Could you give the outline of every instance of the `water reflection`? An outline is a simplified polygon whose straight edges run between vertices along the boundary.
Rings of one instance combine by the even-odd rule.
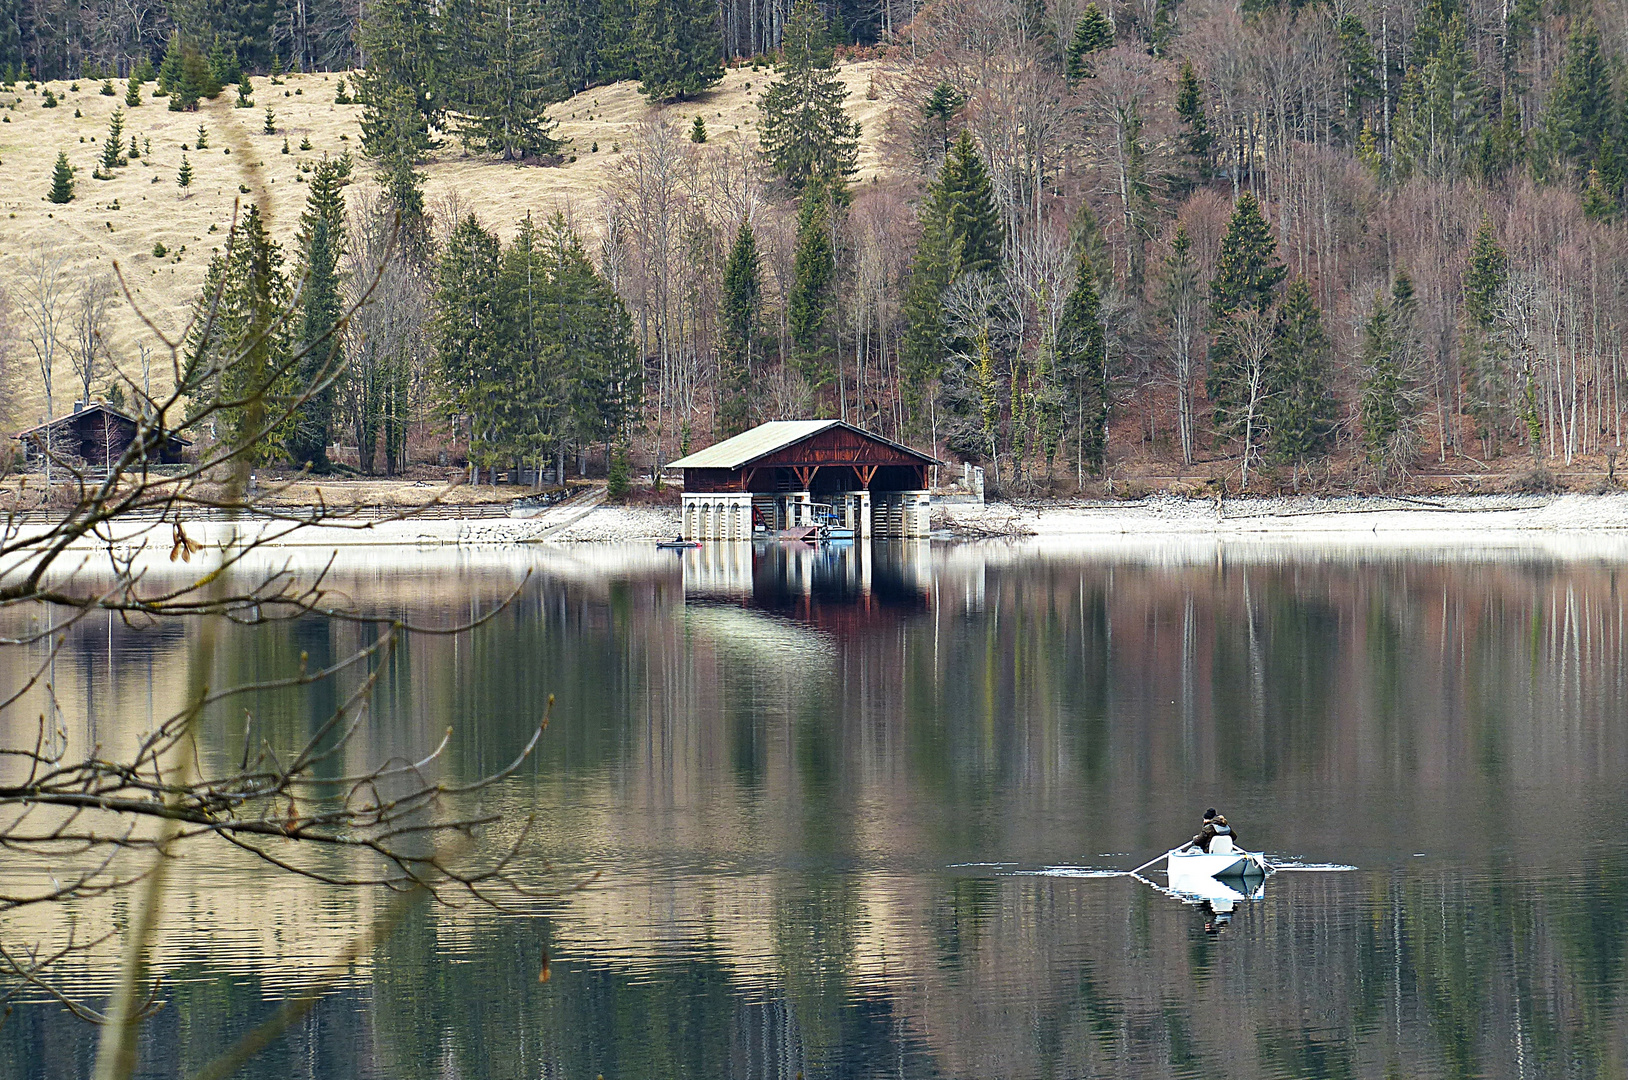
[[[423,751],[454,723],[453,768],[466,776],[508,759],[553,692],[557,718],[534,768],[499,793],[504,810],[543,815],[533,872],[602,871],[601,883],[518,916],[421,910],[250,1076],[726,1076],[1621,1076],[1628,1071],[1628,849],[1619,808],[1628,803],[1628,682],[1617,561],[1515,549],[1441,555],[1206,545],[1107,553],[998,545],[815,550],[718,546],[678,555],[643,548],[546,550],[513,555],[432,552],[340,568],[362,603],[449,623],[486,609],[533,570],[519,601],[468,639],[414,637],[380,675],[374,715],[356,758]],[[248,865],[182,863],[180,901],[159,961],[176,1001],[146,1036],[147,1076],[180,1076],[265,1013],[312,961],[335,953],[378,898],[280,880]],[[1196,811],[1213,803],[1275,857],[1360,865],[1352,874],[1278,873],[1214,934],[1220,910],[1179,904],[1132,879],[1034,874],[1051,866],[1129,868],[1191,834]],[[58,671],[58,695],[110,747],[142,730],[147,708],[172,706],[185,683],[188,646],[110,625],[77,627]],[[87,1075],[92,1033],[35,1004],[0,1028],[0,1074],[51,1078]],[[254,678],[355,646],[360,629],[309,624],[236,635],[210,680]],[[253,711],[267,738],[294,739],[321,715],[322,701],[266,696]],[[232,753],[242,714],[215,718],[208,753]],[[73,973],[93,987],[112,970],[107,950]],[[86,922],[118,914],[112,904],[75,913]],[[554,975],[537,982],[545,947]]]

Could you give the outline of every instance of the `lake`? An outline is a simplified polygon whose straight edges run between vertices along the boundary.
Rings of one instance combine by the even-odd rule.
[[[506,816],[490,842],[499,847],[534,813],[520,869],[552,894],[499,908],[418,906],[243,1076],[320,1078],[1335,1077],[1622,1077],[1628,1074],[1628,658],[1619,578],[1628,587],[1628,544],[1352,545],[1140,541],[1090,547],[1010,543],[813,548],[726,546],[674,554],[636,545],[376,553],[341,562],[334,575],[360,608],[446,626],[514,601],[466,635],[413,635],[386,661],[349,765],[429,752],[452,726],[443,775],[471,779],[514,758],[554,694],[553,721],[532,760],[482,802]],[[186,1077],[311,979],[386,903],[377,893],[322,885],[195,847],[182,852],[156,962],[167,1004],[143,1029],[141,1076]],[[137,630],[100,618],[76,627],[53,675],[73,739],[125,745],[200,677],[190,632]],[[1163,873],[1111,877],[1188,838],[1208,805],[1226,812],[1247,846],[1288,867],[1228,908],[1165,894]],[[0,1025],[0,1075],[41,1079],[89,1076],[96,1029],[33,997]],[[208,677],[216,685],[289,673],[302,651],[320,663],[367,642],[371,629],[309,621],[230,632]],[[239,752],[246,723],[278,746],[295,742],[335,705],[343,686],[265,695],[210,719],[206,752],[221,761]],[[10,918],[7,940],[125,917],[123,900]],[[117,963],[112,943],[61,968],[64,983],[94,998]]]

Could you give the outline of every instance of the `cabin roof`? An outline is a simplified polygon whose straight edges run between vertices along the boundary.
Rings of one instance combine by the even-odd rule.
[[[928,464],[936,464],[936,459],[915,449],[882,437],[840,420],[821,420],[777,421],[767,422],[741,434],[669,463],[664,468],[689,469],[736,469],[832,428],[845,428],[878,443],[915,457]]]

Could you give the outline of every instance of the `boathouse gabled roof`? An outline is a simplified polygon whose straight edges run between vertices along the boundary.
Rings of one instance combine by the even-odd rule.
[[[821,420],[777,421],[767,422],[741,434],[664,465],[663,469],[737,469],[831,428],[845,428],[869,439],[915,457],[928,464],[937,464],[936,460],[930,455],[856,427],[841,420]]]

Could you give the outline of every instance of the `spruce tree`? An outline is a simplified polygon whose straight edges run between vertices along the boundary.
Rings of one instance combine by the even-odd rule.
[[[759,255],[751,225],[743,220],[724,268],[719,362],[720,372],[718,392],[720,400],[719,411],[726,436],[744,431],[749,422],[754,371],[754,355],[762,304],[762,287]]]
[[[1224,430],[1233,426],[1239,402],[1237,394],[1243,384],[1239,353],[1233,340],[1233,316],[1246,308],[1265,312],[1275,300],[1277,288],[1287,271],[1277,257],[1277,244],[1254,196],[1246,191],[1239,199],[1223,240],[1215,277],[1210,284],[1211,307],[1209,365],[1205,391],[1215,408],[1216,426]]]
[[[948,221],[951,236],[960,244],[959,269],[966,272],[994,273],[1001,261],[1005,232],[994,197],[993,187],[986,168],[968,132],[963,131],[952,145],[935,186],[928,191],[927,211]]]
[[[219,406],[219,435],[231,444],[251,446],[253,462],[266,462],[283,456],[292,432],[299,391],[294,370],[293,325],[286,317],[293,293],[283,271],[280,247],[270,239],[258,206],[252,202],[221,251],[212,258],[184,347],[185,361],[180,389],[190,400],[193,412],[205,406]]]
[[[314,168],[296,242],[301,253],[302,290],[300,297],[300,319],[298,381],[311,397],[300,409],[288,446],[291,460],[321,473],[329,467],[326,452],[332,426],[337,390],[335,383],[343,363],[343,338],[339,323],[342,312],[339,266],[345,243],[345,206],[342,190],[344,182],[338,162],[325,159]]]
[[[1331,387],[1331,345],[1322,325],[1322,313],[1305,278],[1296,278],[1289,286],[1279,307],[1274,346],[1267,378],[1267,395],[1263,409],[1268,430],[1266,446],[1271,457],[1281,462],[1300,464],[1324,450],[1331,443],[1338,411]]]
[[[1341,19],[1337,28],[1338,49],[1344,86],[1344,121],[1341,126],[1348,139],[1360,130],[1370,102],[1379,95],[1381,87],[1377,77],[1378,61],[1374,51],[1372,39],[1365,25],[1355,13],[1347,13]]]
[[[690,132],[690,139],[692,143],[703,144],[708,141],[708,134],[703,117],[698,114],[694,118]]]
[[[642,370],[633,342],[631,318],[611,284],[596,272],[575,232],[570,229],[562,213],[556,212],[546,225],[544,236],[548,270],[553,287],[551,343],[566,360],[563,376],[566,385],[564,434],[578,446],[621,439],[638,411],[642,388]]]
[[[1070,81],[1094,77],[1093,54],[1112,47],[1115,39],[1113,24],[1094,0],[1087,7],[1077,23],[1066,53],[1066,72]]]
[[[1183,186],[1190,188],[1207,180],[1210,172],[1210,156],[1213,139],[1209,131],[1201,84],[1190,61],[1184,61],[1179,76],[1175,109],[1182,126],[1179,141],[1192,176]]]
[[[162,61],[157,73],[157,88],[155,96],[170,96],[179,89],[183,76],[183,48],[178,30],[171,35]]]
[[[796,0],[784,33],[780,66],[782,77],[759,99],[761,144],[775,171],[797,192],[816,177],[829,184],[845,184],[854,171],[858,155],[860,128],[843,109],[849,91],[832,69],[833,52],[827,38],[824,20],[812,0]]]
[[[714,0],[640,0],[633,33],[639,43],[638,62],[642,92],[654,102],[667,102],[692,99],[717,84],[723,78],[723,50],[718,7]]]
[[[1489,218],[1484,215],[1475,236],[1464,277],[1465,309],[1474,325],[1486,331],[1492,328],[1500,295],[1508,279],[1508,258],[1498,241],[1496,230]]]
[[[943,295],[960,271],[960,244],[946,218],[931,211],[930,204],[924,204],[922,211],[922,234],[912,261],[902,305],[905,332],[900,346],[901,370],[907,420],[919,431],[923,430],[927,411],[925,405],[934,384],[942,377],[951,343],[943,305]]]
[[[1474,59],[1465,43],[1465,22],[1460,15],[1448,21],[1436,52],[1421,68],[1411,71],[1404,85],[1394,127],[1394,166],[1399,177],[1418,175],[1449,181],[1461,177],[1475,159],[1481,145],[1484,128],[1483,92]]]
[[[128,163],[128,159],[124,156],[124,144],[123,140],[124,120],[122,109],[116,108],[111,117],[108,134],[104,142],[100,161],[99,178],[110,179],[118,167]]]
[[[1363,366],[1360,388],[1359,417],[1364,445],[1370,461],[1379,465],[1389,456],[1396,436],[1402,425],[1400,405],[1402,378],[1396,356],[1396,344],[1389,305],[1382,296],[1376,296],[1373,312],[1365,325],[1361,357]]]
[[[939,128],[940,154],[947,154],[950,145],[949,134],[949,126],[952,119],[966,103],[963,95],[948,81],[940,81],[933,89],[922,108],[924,116],[931,122],[936,122]]]
[[[1581,178],[1597,163],[1612,133],[1615,110],[1612,94],[1610,67],[1602,49],[1599,31],[1590,18],[1578,22],[1568,40],[1565,63],[1550,99],[1543,123],[1543,141],[1548,152],[1575,176]]]
[[[1076,445],[1076,467],[1082,480],[1086,469],[1099,470],[1104,464],[1109,403],[1106,362],[1106,334],[1101,318],[1096,272],[1087,258],[1078,259],[1074,284],[1065,301],[1058,327],[1055,354],[1055,377],[1060,385],[1065,406],[1065,423],[1072,428]]]
[[[957,346],[944,319],[943,294],[962,273],[994,274],[1000,266],[1005,235],[988,175],[969,134],[963,131],[952,145],[936,179],[930,187],[921,207],[922,236],[913,262],[902,309],[906,325],[901,354],[906,395],[914,413],[933,384],[943,377],[947,360]]]
[[[189,197],[189,189],[192,184],[194,174],[188,158],[184,152],[182,161],[177,174],[177,183],[182,193],[183,198]]]
[[[337,269],[339,250],[325,217],[318,216],[311,237],[303,250],[304,280],[300,298],[300,320],[298,382],[306,398],[298,410],[289,439],[289,459],[318,473],[328,469],[327,450],[336,394],[336,381],[342,366],[343,341],[339,329],[341,302]]]
[[[800,199],[796,249],[794,256],[793,279],[787,302],[787,319],[794,348],[794,362],[809,388],[817,391],[829,382],[831,376],[826,360],[827,340],[825,332],[832,299],[831,293],[835,272],[835,261],[830,238],[830,198],[821,187],[809,187]]]
[[[242,76],[242,69],[235,49],[229,49],[219,34],[215,34],[207,58],[210,91],[205,96],[213,99],[227,86],[237,84]]]
[[[502,248],[496,236],[483,228],[472,214],[456,224],[437,266],[436,312],[431,329],[441,380],[452,408],[471,417],[471,461],[477,464],[490,464],[499,442],[493,421],[486,411],[492,401],[510,391],[501,362],[501,345],[504,329],[498,286]]]
[[[59,204],[66,204],[74,199],[74,171],[65,152],[59,151],[53,170],[51,186],[48,195],[49,202]]]
[[[133,73],[128,80],[124,101],[126,107],[137,107],[142,103],[140,94],[141,82]]]
[[[357,43],[366,59],[366,67],[353,76],[355,98],[371,112],[384,108],[409,110],[414,117],[412,124],[427,143],[429,126],[441,126],[447,97],[442,63],[446,59],[447,43],[459,29],[444,27],[438,8],[417,0],[373,0],[363,8],[364,16],[357,33]]]
[[[237,98],[235,108],[252,108],[254,104],[252,99],[253,89],[248,72],[243,72],[236,88]]]
[[[1477,436],[1482,439],[1489,453],[1493,452],[1500,432],[1511,418],[1505,354],[1493,331],[1503,291],[1509,276],[1508,258],[1498,241],[1496,231],[1490,219],[1484,216],[1475,236],[1463,277],[1465,318],[1462,363],[1468,374],[1466,393],[1468,410],[1475,419]]]
[[[557,152],[561,142],[551,135],[557,123],[547,116],[546,107],[569,96],[549,55],[547,35],[537,0],[466,0],[458,8],[468,40],[457,59],[443,64],[451,92],[451,109],[458,115],[458,136],[465,146],[515,161]]]
[[[1375,309],[1364,331],[1359,407],[1359,420],[1369,461],[1387,472],[1406,465],[1412,452],[1410,435],[1418,404],[1415,371],[1419,347],[1417,327],[1417,300],[1412,283],[1405,271],[1398,271],[1388,303],[1382,296],[1375,299]]]

